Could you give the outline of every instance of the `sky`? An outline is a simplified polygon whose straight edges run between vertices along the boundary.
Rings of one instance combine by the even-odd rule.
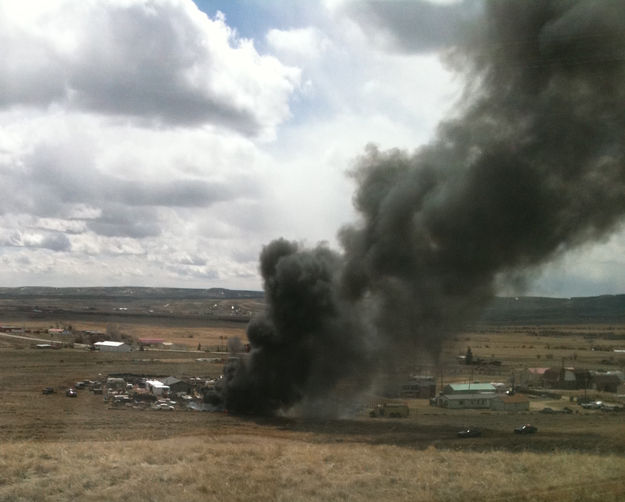
[[[337,231],[358,217],[352,205],[354,182],[348,173],[368,144],[412,151],[432,140],[439,122],[452,115],[462,99],[463,80],[446,66],[445,53],[455,41],[454,25],[475,15],[480,3],[448,0],[434,3],[413,1],[315,0],[307,1],[215,0],[0,0],[0,286],[147,286],[201,288],[262,289],[257,259],[264,245],[280,236],[312,247],[321,241],[338,250]],[[502,294],[526,294],[562,297],[622,293],[625,282],[625,231],[571,252],[535,272],[523,291],[502,284]]]

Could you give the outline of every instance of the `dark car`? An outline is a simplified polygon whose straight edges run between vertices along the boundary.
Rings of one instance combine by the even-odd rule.
[[[77,395],[78,395],[76,390],[72,388],[70,388],[66,390],[66,396],[69,397],[77,397]]]
[[[467,428],[457,432],[457,436],[463,438],[476,437],[480,437],[482,433],[481,434],[481,430],[474,428]]]
[[[51,387],[44,387],[46,388],[42,389],[42,394],[50,394],[54,393],[54,389]]]
[[[530,424],[525,424],[521,426],[514,429],[514,432],[518,434],[526,434],[533,433],[537,432],[538,428]]]

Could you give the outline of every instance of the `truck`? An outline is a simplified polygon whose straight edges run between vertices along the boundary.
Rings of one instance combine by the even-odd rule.
[[[394,418],[404,418],[409,416],[409,410],[408,405],[404,403],[390,402],[377,404],[377,405],[369,411],[369,416],[373,418],[377,417]]]

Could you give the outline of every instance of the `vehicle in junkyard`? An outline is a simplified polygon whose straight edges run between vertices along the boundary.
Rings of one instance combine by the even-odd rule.
[[[54,393],[54,389],[51,387],[44,387],[46,388],[42,389],[42,394],[52,394]]]
[[[521,434],[526,434],[535,433],[538,431],[537,427],[530,424],[524,424],[514,429],[514,433]]]
[[[70,388],[66,390],[66,396],[69,397],[73,397],[73,398],[77,397],[78,393],[77,392],[74,388]]]

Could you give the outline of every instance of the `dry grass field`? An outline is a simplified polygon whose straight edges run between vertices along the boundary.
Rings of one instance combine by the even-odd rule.
[[[138,351],[121,354],[92,352],[82,349],[36,350],[28,340],[0,338],[0,501],[123,501],[215,500],[266,501],[402,500],[411,501],[510,500],[625,501],[625,414],[582,409],[569,402],[567,393],[559,400],[532,400],[530,411],[516,413],[473,410],[450,410],[430,407],[426,400],[408,399],[411,412],[407,419],[370,419],[364,411],[342,420],[307,419],[299,417],[239,417],[221,413],[110,408],[100,396],[81,390],[77,399],[66,398],[61,390],[81,379],[96,379],[111,373],[127,372],[144,374],[217,377],[222,365],[205,361],[206,353],[196,351],[198,342],[203,346],[218,345],[227,337],[245,337],[245,324],[221,321],[202,323],[180,319],[166,322],[130,321],[117,323],[116,328],[133,337],[160,337],[182,346],[186,351]],[[602,333],[623,334],[624,326],[510,327],[485,326],[456,336],[444,344],[445,381],[504,380],[511,370],[527,366],[570,364],[618,370],[622,361],[607,349],[624,345],[618,337],[602,337]],[[76,329],[105,330],[109,320],[60,318],[41,320],[23,319],[22,324],[34,328],[69,323]],[[455,360],[469,345],[478,357],[500,359],[503,366],[477,370],[459,365]],[[482,428],[483,437],[459,440],[455,432],[468,425]],[[537,425],[540,432],[531,436],[514,435],[513,428],[527,421]],[[557,409],[567,405],[576,408],[573,414],[543,414],[538,411],[547,406]],[[41,393],[43,386],[52,386],[58,391],[50,396]],[[432,369],[423,361],[422,372]]]

